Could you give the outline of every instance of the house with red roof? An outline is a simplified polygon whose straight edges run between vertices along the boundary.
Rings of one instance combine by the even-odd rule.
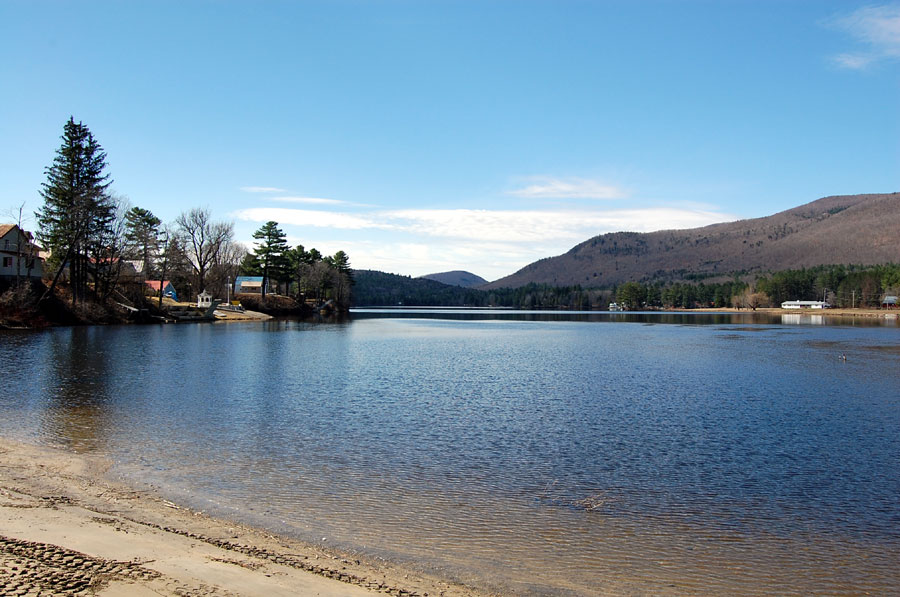
[[[160,289],[161,285],[163,290],[163,295],[175,301],[178,301],[177,295],[174,287],[170,281],[150,280],[146,280],[145,285],[149,288],[151,296],[159,296]]]

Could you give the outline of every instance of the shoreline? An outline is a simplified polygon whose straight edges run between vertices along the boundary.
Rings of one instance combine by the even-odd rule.
[[[384,561],[329,550],[232,521],[212,517],[161,498],[150,490],[132,487],[109,477],[110,463],[102,458],[0,438],[0,594],[102,595],[108,597],[131,595],[319,595],[327,597],[374,595],[476,597],[484,593]]]
[[[857,318],[897,319],[900,315],[900,311],[884,309],[864,309],[858,308],[854,309],[840,308],[818,309],[786,309],[779,307],[760,307],[755,310],[740,308],[725,308],[665,309],[658,312],[691,313],[751,314],[756,313],[771,315],[784,315],[788,314],[809,315],[818,315],[830,318],[840,318],[844,317]]]

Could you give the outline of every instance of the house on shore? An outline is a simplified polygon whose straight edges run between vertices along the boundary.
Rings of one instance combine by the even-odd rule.
[[[823,309],[830,308],[830,304],[824,301],[786,301],[781,304],[781,309]]]
[[[894,309],[898,308],[898,296],[892,295],[887,295],[883,297],[881,307],[884,309]]]
[[[262,294],[263,282],[263,276],[236,276],[234,284],[234,293],[237,294],[245,293],[256,294]]]
[[[33,235],[29,232],[22,230],[17,224],[0,224],[0,280],[9,281],[26,278],[39,279],[43,276],[43,260],[40,256],[40,248],[33,241]]]
[[[177,294],[174,287],[170,281],[150,280],[146,280],[145,284],[148,288],[150,296],[158,297],[159,295],[161,284],[163,291],[163,296],[167,297],[175,301],[178,301]]]

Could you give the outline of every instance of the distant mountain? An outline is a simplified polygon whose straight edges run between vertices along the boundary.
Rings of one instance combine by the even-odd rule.
[[[544,285],[528,285],[524,287],[498,289],[490,291],[444,284],[433,280],[399,275],[370,270],[354,270],[353,277],[355,282],[352,294],[352,307],[437,307],[526,308],[554,308],[581,309],[608,305],[611,293],[608,289],[585,291],[577,288],[555,287]]]
[[[486,280],[472,273],[465,271],[456,270],[447,272],[429,274],[420,277],[439,282],[444,284],[469,288],[480,286],[487,284]]]
[[[357,307],[374,306],[472,306],[481,304],[485,300],[480,291],[442,283],[434,280],[387,273],[371,270],[353,270],[354,286],[352,294],[352,304]]]
[[[565,254],[537,261],[511,275],[488,284],[484,288],[520,287],[530,283],[595,287],[608,287],[627,281],[675,281],[689,279],[726,279],[737,272],[748,274],[832,264],[857,264],[864,265],[900,262],[900,193],[827,197],[771,216],[683,230],[668,230],[649,233],[618,232],[597,236],[574,247]]]

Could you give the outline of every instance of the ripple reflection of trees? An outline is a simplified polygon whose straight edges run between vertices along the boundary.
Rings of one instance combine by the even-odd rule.
[[[104,447],[109,431],[111,394],[108,355],[109,345],[102,340],[101,335],[105,330],[92,327],[74,327],[54,333],[50,351],[49,378],[45,387],[49,395],[42,422],[43,432],[54,442],[58,442],[78,452],[88,452],[100,450]]]

